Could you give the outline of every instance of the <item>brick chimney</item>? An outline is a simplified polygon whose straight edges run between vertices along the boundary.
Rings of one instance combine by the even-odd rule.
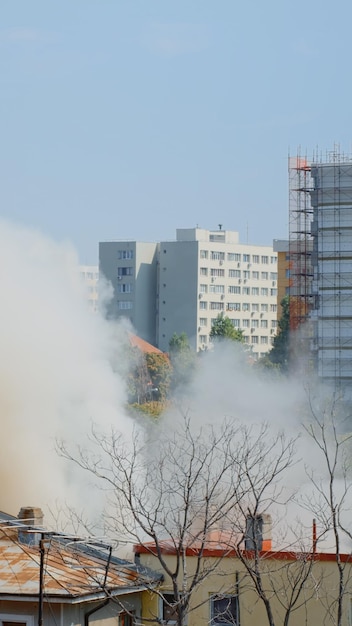
[[[22,507],[18,515],[18,518],[28,529],[18,532],[18,537],[20,542],[29,545],[38,545],[40,538],[40,534],[43,523],[43,513],[40,507]],[[33,529],[33,532],[30,531]]]

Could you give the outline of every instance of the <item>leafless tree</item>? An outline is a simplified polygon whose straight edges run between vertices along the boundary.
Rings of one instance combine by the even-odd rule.
[[[346,592],[350,593],[351,575],[350,559],[345,555],[351,552],[352,528],[348,523],[350,519],[352,479],[352,435],[348,426],[350,417],[341,397],[337,394],[333,394],[330,398],[323,400],[319,398],[319,405],[309,396],[311,419],[304,427],[306,432],[314,444],[314,448],[319,454],[319,470],[313,469],[307,466],[306,471],[313,486],[313,493],[304,499],[304,504],[307,509],[311,510],[316,518],[322,534],[328,541],[332,539],[332,550],[334,554],[338,577],[337,587],[331,580],[330,593],[321,599],[325,605],[329,623],[341,626],[343,622],[343,606],[346,599]]]
[[[284,504],[289,497],[279,484],[281,478],[292,465],[294,457],[294,441],[287,441],[281,433],[273,437],[267,426],[254,428],[246,427],[232,420],[225,420],[216,426],[206,425],[196,430],[187,416],[175,428],[165,427],[160,423],[147,432],[135,430],[131,441],[127,441],[118,433],[113,431],[107,435],[95,432],[92,436],[98,452],[96,457],[81,450],[77,453],[60,444],[60,453],[99,479],[107,491],[109,503],[106,519],[113,535],[132,542],[154,557],[171,586],[170,609],[177,626],[184,626],[189,612],[195,606],[190,602],[194,592],[213,572],[220,572],[222,559],[236,552],[266,609],[270,626],[274,625],[269,591],[263,589],[263,552],[255,537],[251,552],[242,548],[248,534],[244,520],[251,516],[254,520],[272,505]],[[287,614],[295,607],[309,572],[308,559],[292,579],[292,593],[288,603]],[[207,549],[212,546],[212,541],[223,546],[217,558],[207,558]],[[165,620],[155,615],[153,619],[154,623],[165,624]],[[190,552],[192,556],[192,567],[188,567]],[[224,580],[223,593],[228,583]]]

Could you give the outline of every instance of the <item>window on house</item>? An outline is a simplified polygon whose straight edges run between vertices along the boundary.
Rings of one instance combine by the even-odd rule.
[[[130,276],[133,275],[133,268],[131,267],[119,267],[118,270],[118,277],[126,276]]]
[[[118,309],[121,310],[129,310],[133,308],[133,304],[132,301],[118,301]]]
[[[235,328],[240,328],[240,319],[232,319],[232,323]]]
[[[271,304],[270,307],[270,311],[273,312],[277,312],[277,305],[275,304]]]
[[[31,616],[22,615],[6,614],[0,614],[0,626],[34,626],[34,618]]]
[[[245,328],[249,328],[250,324],[250,319],[243,319],[242,322],[242,326]]]
[[[119,626],[133,626],[134,622],[133,617],[131,614],[124,613],[120,613],[119,616],[119,620],[118,622]]]
[[[257,319],[252,319],[251,322],[251,326],[252,328],[256,328],[259,327],[259,320]]]
[[[277,257],[275,256],[271,256],[270,259],[271,264],[276,264],[277,262]]]
[[[261,344],[268,344],[268,337],[266,336],[261,336]]]
[[[253,344],[257,344],[259,343],[259,339],[258,336],[254,335],[252,335],[251,339],[251,343]]]
[[[250,303],[243,303],[242,306],[242,310],[245,311],[249,311],[250,309]]]
[[[118,283],[117,288],[118,293],[130,293],[133,291],[132,287],[133,287],[131,283]]]
[[[200,269],[200,275],[203,276],[207,276],[208,274],[208,268],[202,267]]]
[[[277,328],[277,320],[271,320],[271,327],[273,328]]]
[[[259,272],[257,271],[253,271],[252,274],[252,278],[256,280],[260,279],[259,278]]]
[[[176,624],[177,616],[177,610],[174,595],[170,593],[164,593],[162,600],[162,617],[163,623],[172,624]]]
[[[243,278],[245,279],[249,279],[250,277],[250,271],[248,270],[244,270],[243,273]]]
[[[267,280],[268,278],[268,274],[269,276],[268,272],[261,272],[261,279],[263,280]]]
[[[225,256],[225,253],[223,252],[215,251],[211,251],[210,259],[211,258],[213,260],[224,260]]]
[[[210,309],[212,310],[216,310],[223,311],[224,309],[224,303],[222,302],[210,302]]]
[[[277,272],[271,272],[270,275],[270,279],[273,280],[277,280]]]
[[[230,269],[228,274],[230,278],[240,278],[241,276],[241,270],[232,270]]]
[[[268,304],[261,304],[261,311],[264,312],[268,312]]]
[[[212,293],[217,293],[224,294],[225,290],[224,285],[215,285],[213,284],[209,286],[209,292]]]
[[[203,259],[207,259],[208,257],[208,251],[204,250],[200,250],[200,258]]]
[[[240,294],[241,292],[241,287],[237,286],[229,286],[228,291],[228,293],[233,294]]]
[[[200,310],[206,310],[207,308],[207,303],[208,302],[204,301],[201,300],[199,304],[200,304]]]
[[[277,289],[274,289],[274,288],[270,290],[270,295],[273,296],[277,296]]]
[[[118,259],[121,260],[129,259],[133,259],[133,250],[119,250],[118,253]]]
[[[253,263],[259,263],[259,255],[252,255],[252,259]]]
[[[223,277],[225,274],[225,270],[223,269],[222,269],[215,268],[211,269],[211,276],[214,277]]]
[[[263,264],[267,264],[269,263],[269,259],[268,256],[261,256],[261,263]]]
[[[261,288],[261,295],[267,297],[268,295],[268,288]]]
[[[240,311],[241,309],[241,305],[240,303],[232,302],[233,303],[229,302],[227,306],[227,310],[232,311],[237,310],[235,311]]]
[[[227,257],[228,261],[233,261],[240,262],[241,260],[241,254],[237,253],[228,253]]]
[[[243,287],[242,292],[243,295],[250,295],[250,288],[248,287]]]
[[[207,318],[203,318],[201,317],[199,321],[200,326],[202,327],[207,326]]]
[[[207,293],[208,289],[208,286],[205,284],[200,284],[200,293]]]
[[[261,328],[268,328],[268,320],[263,320],[262,318],[261,323]]]
[[[257,296],[259,295],[259,288],[257,287],[252,287],[252,295]]]
[[[243,254],[243,261],[246,262],[250,262],[250,255],[248,254]]]
[[[199,341],[204,344],[208,343],[207,342],[207,335],[200,335],[199,337]]]
[[[216,595],[211,597],[211,626],[239,626],[239,618],[238,595]]]
[[[259,312],[259,304],[257,303],[252,303],[251,307],[253,312]]]

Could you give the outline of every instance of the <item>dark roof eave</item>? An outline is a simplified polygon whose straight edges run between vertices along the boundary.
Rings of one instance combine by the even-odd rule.
[[[108,590],[106,594],[103,590],[99,592],[79,595],[45,594],[44,602],[67,604],[76,604],[96,601],[107,598],[108,596],[113,597],[138,593],[148,590],[152,586],[156,586],[153,582],[153,585],[122,588],[120,589]],[[23,602],[32,602],[38,600],[38,594],[5,594],[0,593],[0,600]]]

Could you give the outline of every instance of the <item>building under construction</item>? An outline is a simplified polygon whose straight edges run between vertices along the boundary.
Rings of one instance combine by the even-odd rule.
[[[289,246],[290,268],[290,325],[297,338],[295,343],[299,356],[304,355],[305,368],[313,368],[324,383],[330,383],[334,390],[345,391],[352,379],[352,158],[333,151],[324,158],[315,156],[312,161],[299,157],[289,158],[290,214],[290,239]]]

